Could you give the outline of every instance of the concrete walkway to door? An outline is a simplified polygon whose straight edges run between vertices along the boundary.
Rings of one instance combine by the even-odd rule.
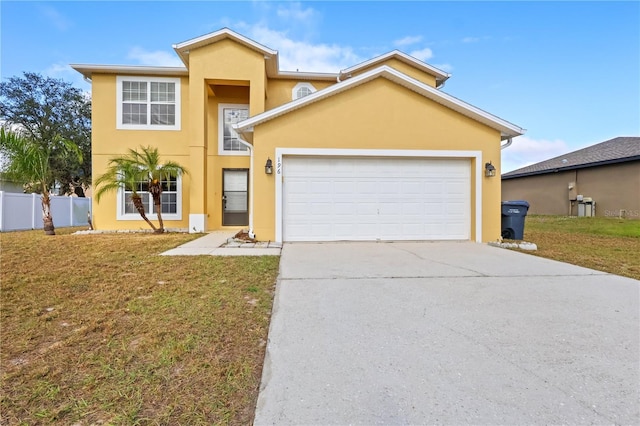
[[[432,243],[337,243],[284,245],[264,369],[254,424],[259,425],[557,424],[639,424],[639,312],[640,282],[638,281],[481,244],[436,242]]]

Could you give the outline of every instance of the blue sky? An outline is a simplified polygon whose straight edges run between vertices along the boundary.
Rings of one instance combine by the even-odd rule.
[[[337,71],[393,49],[399,49],[452,74],[443,91],[526,129],[526,134],[503,152],[503,172],[565,153],[618,136],[640,136],[640,2],[243,2],[123,2],[39,2],[2,0],[0,4],[1,41],[0,74],[3,79],[30,71],[64,79],[87,91],[91,88],[77,73],[69,68],[69,63],[156,65],[181,65],[171,46],[226,26],[280,52],[280,69],[307,71]]]

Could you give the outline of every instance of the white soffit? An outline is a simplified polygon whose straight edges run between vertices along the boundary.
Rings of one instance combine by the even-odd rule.
[[[105,74],[136,75],[165,76],[188,76],[188,70],[184,67],[167,67],[145,66],[115,65],[100,65],[78,64],[70,64],[70,67],[83,75],[86,79],[91,79],[92,75],[96,73]]]

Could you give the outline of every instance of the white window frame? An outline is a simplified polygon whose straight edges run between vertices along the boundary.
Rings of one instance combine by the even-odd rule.
[[[302,96],[298,96],[298,90],[302,88],[306,88],[310,90],[312,94],[313,93],[314,93],[318,90],[310,83],[306,82],[301,82],[296,84],[292,90],[292,100],[295,100],[300,99],[309,95]]]
[[[229,108],[241,108],[249,110],[249,104],[218,104],[218,155],[225,156],[249,156],[250,152],[248,149],[244,151],[232,151],[224,150],[224,109]]]
[[[165,130],[177,131],[181,130],[181,78],[174,78],[139,76],[117,76],[116,81],[116,128],[120,130]],[[143,82],[147,83],[148,87],[147,91],[148,95],[147,103],[148,107],[147,111],[148,117],[148,124],[124,124],[122,119],[123,91],[123,81]],[[151,113],[150,86],[151,82],[170,83],[175,83],[175,125],[155,125],[151,124],[150,115]]]
[[[120,187],[117,192],[117,220],[122,221],[142,221],[144,220],[137,211],[134,213],[125,213],[125,194],[124,187]],[[163,213],[162,215],[163,221],[170,220],[182,220],[182,175],[178,174],[176,181],[176,213]],[[145,212],[148,219],[153,220],[157,220],[157,214],[153,212]],[[147,192],[144,192],[150,195],[150,208],[153,209],[153,202],[151,194]]]

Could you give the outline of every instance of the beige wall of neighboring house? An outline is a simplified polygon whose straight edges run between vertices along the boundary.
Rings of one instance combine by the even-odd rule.
[[[591,198],[596,202],[595,216],[619,217],[622,210],[624,216],[628,218],[640,219],[640,161],[613,164],[527,176],[502,179],[502,200],[525,200],[530,203],[529,214],[556,215],[578,215],[578,208],[577,195]],[[575,188],[569,189],[570,184]]]
[[[23,193],[24,191],[23,185],[18,183],[1,179],[0,180],[0,191],[16,193]]]

